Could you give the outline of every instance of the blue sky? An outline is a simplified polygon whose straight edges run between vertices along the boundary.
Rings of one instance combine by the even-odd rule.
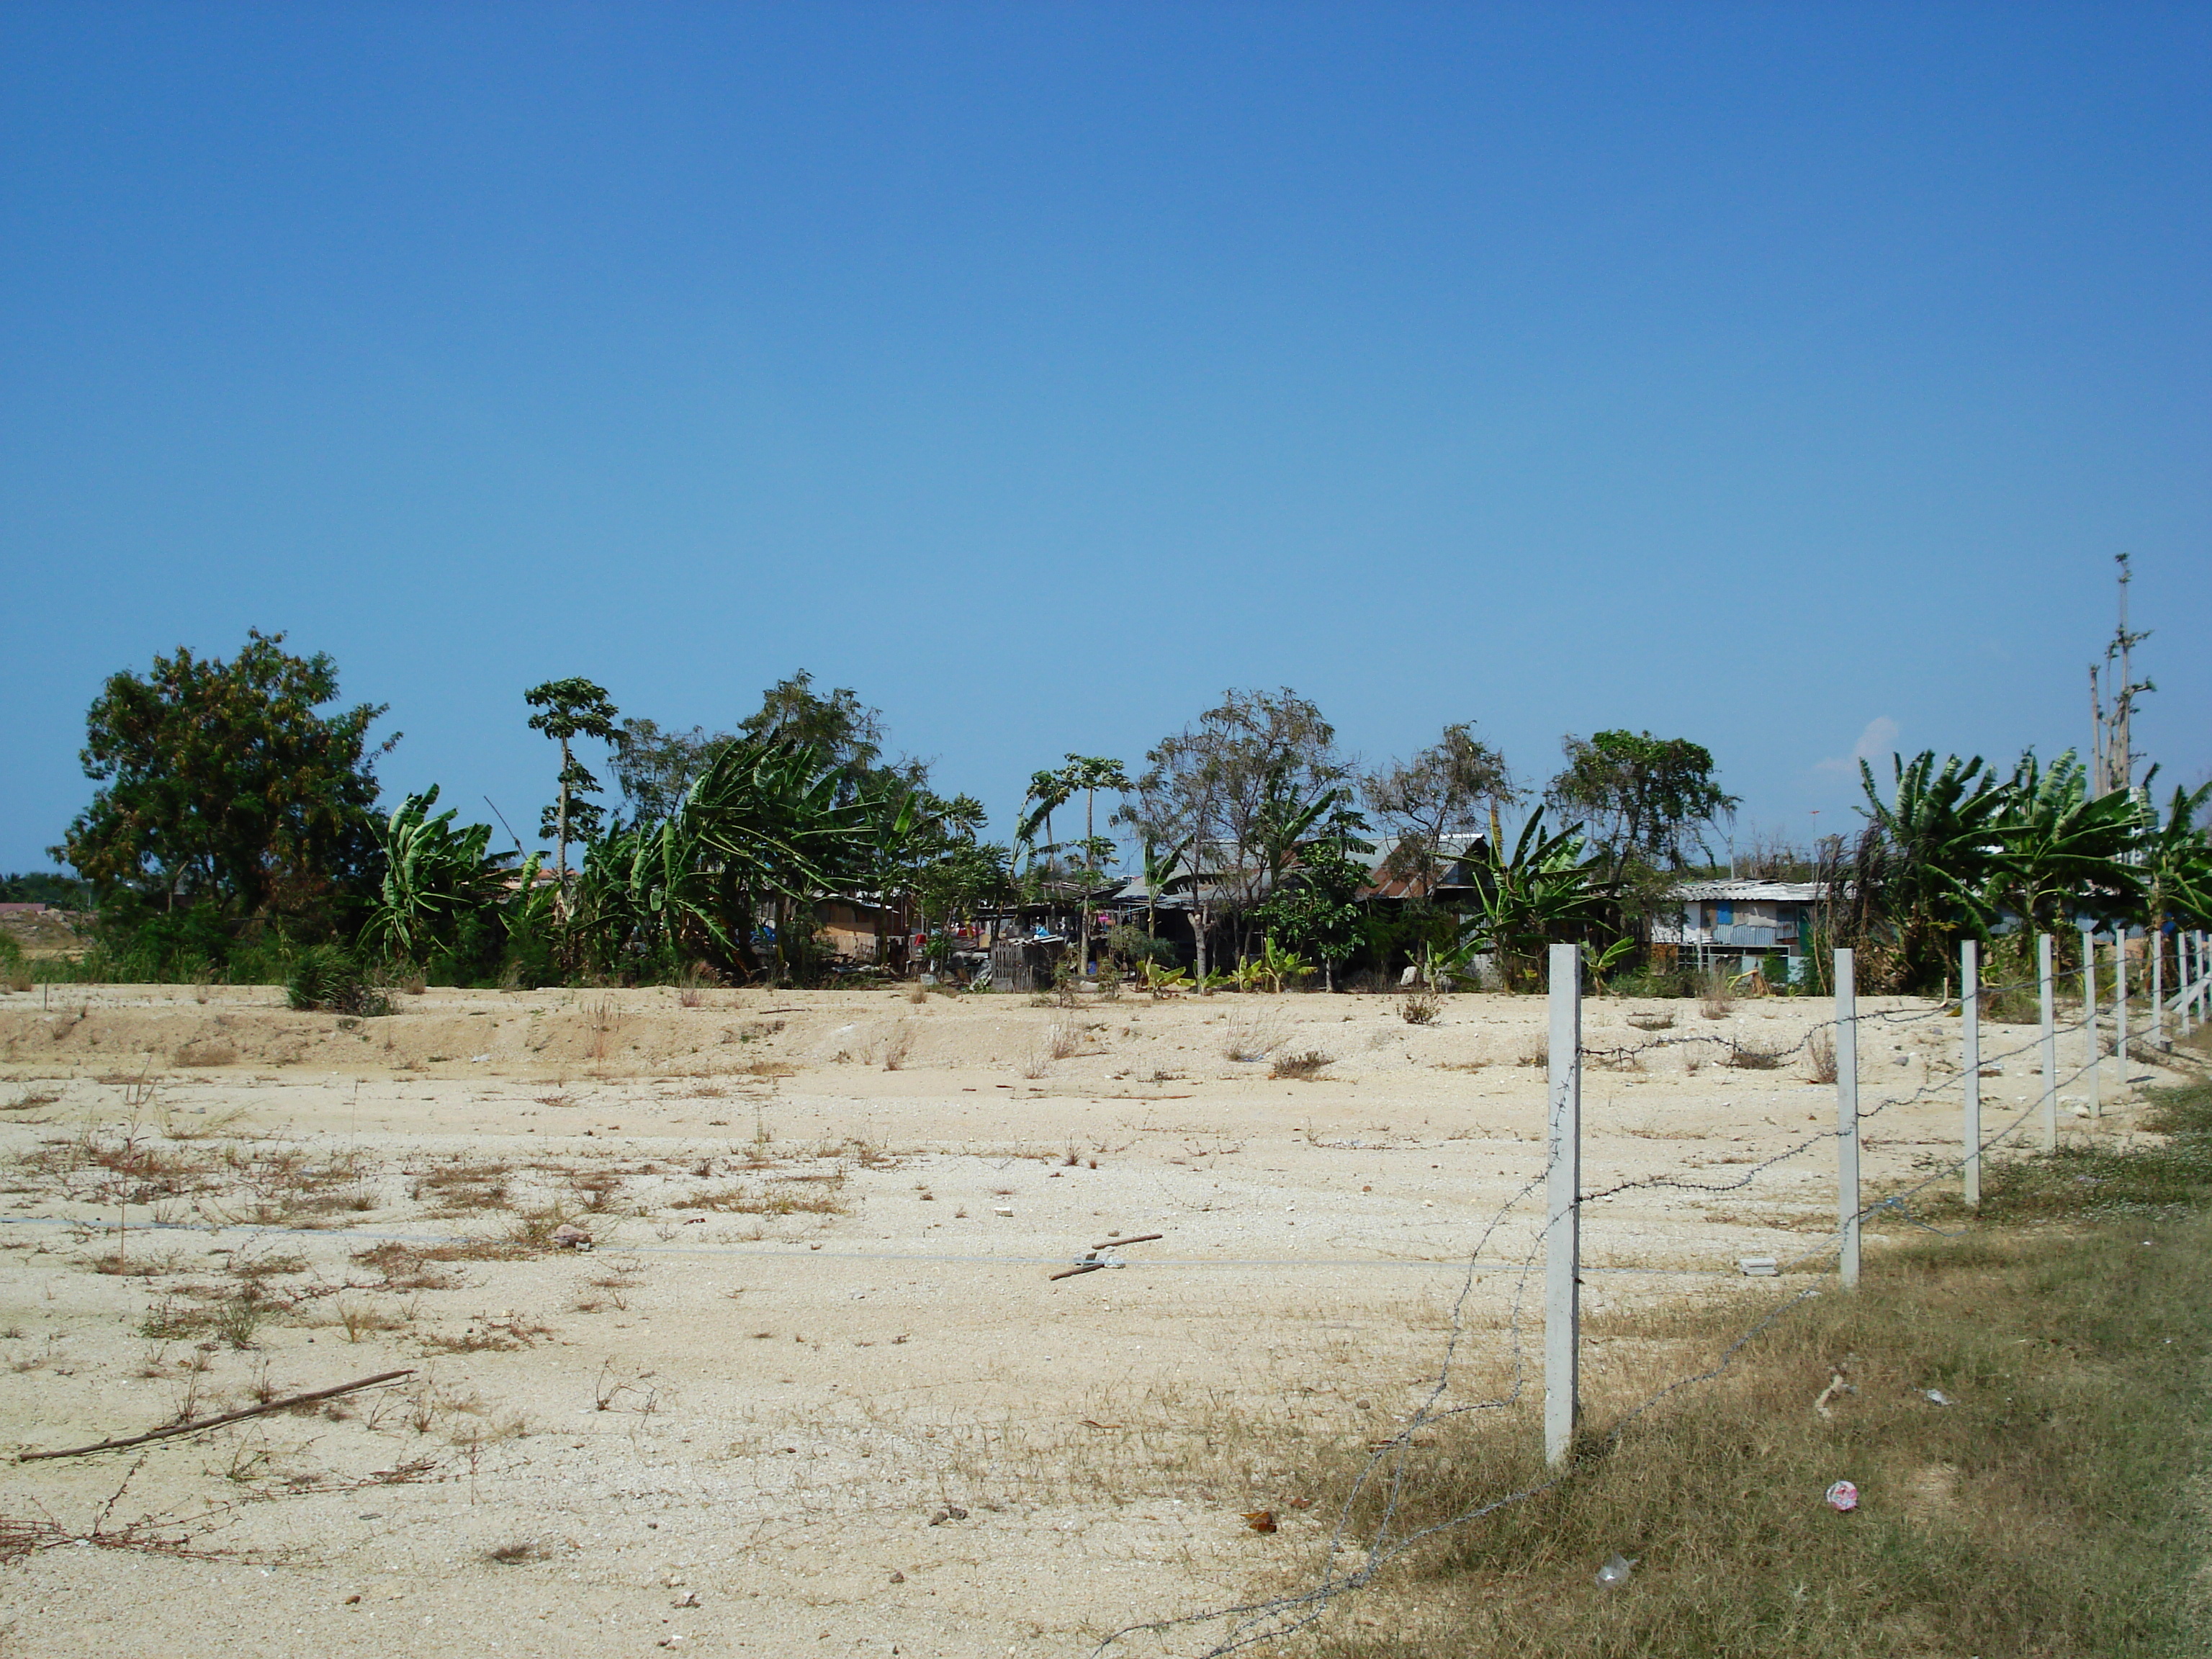
[[[1752,823],[1801,834],[1849,819],[1855,750],[2053,750],[2087,741],[2085,668],[2112,629],[2112,554],[2131,551],[2152,677],[2137,740],[2179,780],[2212,768],[2212,488],[2208,488],[2212,14],[2201,7],[1146,5],[109,6],[77,3],[0,9],[0,868],[36,866],[90,791],[75,757],[101,677],[182,645],[228,656],[254,625],[337,658],[348,697],[391,703],[387,793],[428,784],[533,818],[553,770],[520,694],[544,678],[592,676],[630,714],[726,726],[798,666],[882,707],[895,744],[987,801],[1005,835],[1027,774],[1072,750],[1139,757],[1232,685],[1291,686],[1320,702],[1350,749],[1380,760],[1467,719],[1540,782],[1565,733],[1623,725],[1706,743]]]

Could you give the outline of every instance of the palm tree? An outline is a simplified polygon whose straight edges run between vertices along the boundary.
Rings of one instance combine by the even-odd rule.
[[[1084,851],[1091,885],[1095,885],[1097,876],[1112,847],[1096,835],[1095,798],[1100,788],[1125,792],[1133,787],[1121,762],[1107,757],[1083,757],[1070,753],[1060,775],[1069,793],[1080,789],[1085,795],[1085,831]],[[1080,950],[1084,964],[1091,960],[1092,910],[1086,891],[1082,906]]]

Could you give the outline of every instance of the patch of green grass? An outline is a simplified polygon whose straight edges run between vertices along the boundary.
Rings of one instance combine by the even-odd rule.
[[[2145,1127],[2162,1139],[2124,1146],[2069,1145],[2033,1157],[1985,1160],[1980,1217],[1986,1224],[2043,1220],[2081,1213],[2157,1212],[2212,1203],[2212,1082],[2151,1091]],[[1953,1217],[1966,1213],[1954,1196],[1939,1201],[1943,1212]]]

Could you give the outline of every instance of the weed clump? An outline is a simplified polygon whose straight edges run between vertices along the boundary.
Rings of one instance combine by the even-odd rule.
[[[368,980],[358,963],[349,953],[335,945],[312,945],[298,953],[286,983],[289,1006],[297,1012],[326,1012],[359,1017],[387,1015],[392,1012],[389,1000]]]

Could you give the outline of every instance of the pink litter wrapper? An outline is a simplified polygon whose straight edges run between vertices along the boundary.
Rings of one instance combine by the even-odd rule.
[[[1859,1492],[1855,1484],[1849,1480],[1837,1480],[1826,1491],[1825,1500],[1829,1506],[1839,1512],[1848,1512],[1856,1509],[1859,1503]]]

